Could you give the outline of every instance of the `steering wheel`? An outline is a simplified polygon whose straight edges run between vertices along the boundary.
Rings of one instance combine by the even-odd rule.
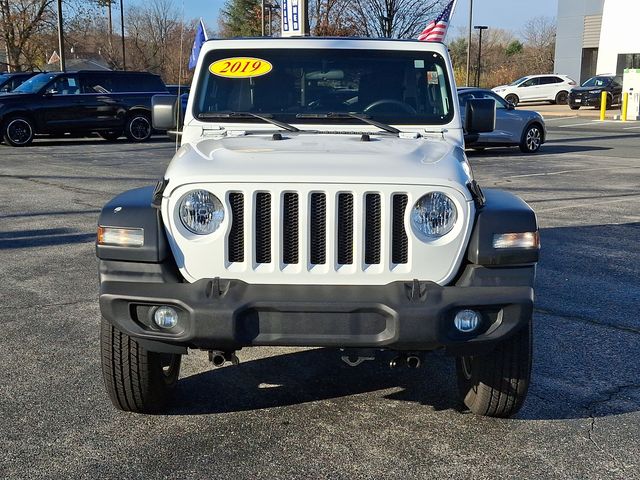
[[[371,103],[363,109],[363,113],[368,113],[374,110],[382,105],[394,105],[401,108],[405,112],[413,115],[417,115],[417,111],[410,105],[404,102],[398,100],[392,99],[381,99]]]

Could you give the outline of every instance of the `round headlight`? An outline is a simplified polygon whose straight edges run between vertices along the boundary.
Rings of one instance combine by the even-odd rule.
[[[181,200],[179,206],[179,216],[182,223],[188,230],[196,234],[204,235],[210,234],[216,231],[224,220],[224,209],[222,204],[218,198],[213,194],[205,190],[194,190],[184,195]]]
[[[439,192],[432,192],[421,197],[413,207],[411,214],[411,223],[415,233],[423,240],[434,240],[443,236],[450,232],[453,228],[457,219],[457,210],[455,204],[446,194]]]

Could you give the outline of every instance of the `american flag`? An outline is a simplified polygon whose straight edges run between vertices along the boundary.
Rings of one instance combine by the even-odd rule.
[[[418,37],[418,40],[430,42],[442,42],[446,34],[454,6],[455,0],[451,0],[441,14],[434,20],[430,21],[422,32]]]

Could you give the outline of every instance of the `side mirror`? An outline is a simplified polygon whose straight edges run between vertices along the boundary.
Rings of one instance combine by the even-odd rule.
[[[171,130],[177,128],[178,104],[178,97],[175,95],[161,94],[152,96],[152,120],[153,128],[157,130]]]
[[[464,128],[467,134],[471,134],[486,133],[494,131],[496,118],[496,104],[494,99],[471,99],[466,102],[465,119],[465,123]]]
[[[513,103],[509,102],[507,102],[507,110],[514,110],[516,107]]]

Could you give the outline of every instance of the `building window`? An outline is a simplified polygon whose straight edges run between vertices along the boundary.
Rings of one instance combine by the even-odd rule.
[[[580,78],[580,84],[584,83],[587,80],[595,75],[596,73],[598,54],[598,48],[583,48],[582,53],[582,58]]]
[[[640,69],[640,53],[635,53],[633,54],[619,54],[618,57],[616,73],[618,75],[623,75],[625,69]]]

